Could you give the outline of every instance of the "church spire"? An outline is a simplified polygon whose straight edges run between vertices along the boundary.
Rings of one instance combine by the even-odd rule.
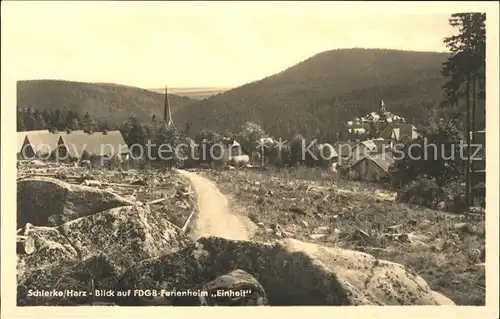
[[[168,89],[169,88],[165,87],[165,98],[164,111],[163,120],[165,124],[169,127],[174,125],[171,114],[171,111],[168,98]]]
[[[383,100],[381,100],[380,105],[380,112],[382,113],[386,113],[386,106]]]

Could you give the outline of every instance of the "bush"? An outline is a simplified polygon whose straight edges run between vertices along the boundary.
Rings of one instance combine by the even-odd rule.
[[[445,199],[446,195],[445,191],[439,187],[435,180],[430,178],[422,177],[410,183],[404,187],[405,188],[398,193],[398,200],[404,202],[412,204],[419,205],[431,208],[436,208],[438,204]]]
[[[463,212],[467,210],[467,205],[465,191],[464,187],[461,183],[455,182],[456,183],[451,183],[445,187],[444,191],[445,193],[445,207],[447,211],[459,213],[457,212]]]

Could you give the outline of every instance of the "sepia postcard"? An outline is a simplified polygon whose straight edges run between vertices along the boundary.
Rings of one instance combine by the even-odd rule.
[[[248,317],[307,316],[330,317],[498,318],[499,229],[498,178],[499,115],[498,110],[498,2],[475,2],[127,1],[3,1],[2,6],[2,128],[1,300],[2,318],[235,316]]]

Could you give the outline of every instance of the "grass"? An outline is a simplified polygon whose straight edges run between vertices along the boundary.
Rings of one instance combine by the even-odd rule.
[[[459,305],[485,305],[485,282],[484,271],[478,270],[477,263],[484,263],[485,235],[484,216],[458,215],[395,202],[393,194],[374,185],[360,182],[335,181],[336,177],[331,173],[314,169],[300,168],[292,170],[199,170],[200,174],[205,175],[216,182],[223,193],[227,194],[241,211],[260,226],[254,239],[262,241],[273,241],[283,237],[291,237],[324,245],[365,251],[376,257],[406,265],[426,280],[432,289],[442,293]],[[473,229],[469,231],[459,231],[454,228],[459,223],[468,223]]]

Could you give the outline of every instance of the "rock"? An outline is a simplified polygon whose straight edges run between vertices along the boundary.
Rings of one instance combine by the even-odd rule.
[[[261,228],[265,228],[265,224],[262,222],[257,222],[256,225]]]
[[[310,238],[314,240],[317,240],[323,238],[327,236],[326,234],[313,234],[309,235]]]
[[[455,306],[456,304],[449,298],[438,292],[434,291],[431,292],[437,304],[443,306]]]
[[[484,209],[481,207],[473,206],[475,207],[469,207],[468,212],[473,213],[477,213],[475,214],[482,213],[484,212]]]
[[[330,231],[328,230],[330,229],[326,226],[320,226],[322,227],[318,227],[314,229],[314,232],[317,233],[322,233]]]
[[[30,161],[30,165],[37,167],[43,167],[47,166],[47,163],[35,159],[35,160]]]
[[[107,254],[119,268],[123,270],[140,261],[184,248],[189,243],[189,239],[182,232],[180,228],[172,224],[163,218],[160,213],[147,206],[123,206],[81,218],[65,223],[57,228],[73,245],[84,259],[101,251]]]
[[[17,235],[16,240],[16,253],[19,254],[25,254],[23,253],[29,254],[33,252],[34,250],[34,249],[27,247],[25,247],[26,245],[27,236],[25,236]],[[32,246],[34,245],[29,245],[28,243],[28,246]]]
[[[61,234],[55,228],[35,226],[28,224],[25,227],[23,237],[24,237],[23,246],[18,252],[19,262],[23,263],[23,267],[19,267],[18,275],[22,275],[25,271],[29,271],[33,269],[42,269],[48,266],[64,262],[77,260],[78,254],[70,242]]]
[[[22,235],[18,235],[26,238],[24,245],[26,250],[26,242],[32,242],[29,249],[30,254],[18,253],[18,303],[24,305],[70,305],[88,303],[88,298],[55,298],[28,298],[27,293],[28,289],[49,290],[55,289],[61,291],[68,289],[83,291],[92,291],[96,289],[115,290],[116,279],[128,269],[143,261],[168,253],[184,249],[193,244],[178,227],[165,220],[156,211],[150,211],[148,207],[124,206],[76,219],[57,227],[40,227],[27,224]]]
[[[117,280],[116,290],[141,289],[145,290],[154,289],[163,293],[160,299],[153,296],[133,296],[116,298],[115,302],[119,305],[124,306],[139,306],[158,305],[162,306],[177,305],[201,305],[200,295],[196,294],[201,289],[201,283],[208,280],[201,277],[201,271],[198,259],[204,256],[203,246],[192,244],[189,247],[177,252],[163,255],[159,257],[144,260],[131,267]]]
[[[307,221],[303,220],[300,221],[300,222],[303,226],[307,228],[308,226],[309,228],[309,225]]]
[[[242,270],[238,269],[225,275],[220,276],[204,285],[203,291],[209,292],[205,303],[210,306],[262,306],[267,305],[267,297],[263,287],[261,285],[253,276]]]
[[[17,186],[17,222],[18,228],[23,226],[27,223],[31,223],[39,226],[56,226],[81,217],[91,215],[101,211],[120,206],[130,205],[134,204],[113,193],[90,187],[77,185],[72,185],[56,179],[36,177],[18,181]]]
[[[458,223],[454,225],[454,229],[463,233],[470,234],[474,233],[474,227],[471,225],[467,223]]]
[[[282,240],[274,244],[243,241],[236,241],[215,237],[202,237],[194,244],[189,244],[187,248],[165,255],[141,261],[127,270],[116,283],[116,290],[137,289],[153,289],[163,292],[164,296],[160,298],[148,297],[122,297],[112,301],[120,305],[214,305],[231,304],[236,305],[263,304],[266,298],[270,305],[425,305],[450,304],[449,300],[441,298],[431,290],[423,279],[402,265],[378,259],[365,253],[323,246],[290,239]],[[255,292],[248,300],[215,299],[210,296],[201,296],[198,292],[204,289],[213,291],[230,289],[234,290],[249,286]]]
[[[111,260],[104,254],[100,253],[85,260],[65,261],[42,268],[36,267],[31,268],[30,270],[18,275],[17,296],[17,306],[47,306],[80,305],[85,304],[96,300],[109,301],[107,297],[99,297],[91,296],[89,292],[93,292],[95,289],[110,290],[114,291],[118,270]],[[56,296],[49,297],[31,296],[28,293],[29,290],[36,291],[50,291],[54,290],[59,291],[72,290],[80,294],[66,297]]]
[[[293,238],[294,236],[294,234],[290,232],[286,231],[282,231],[282,236],[285,238]]]
[[[94,180],[85,180],[82,184],[86,186],[97,187],[102,185],[100,181]]]
[[[198,239],[208,253],[200,262],[203,273],[213,276],[223,275],[235,269],[241,269],[254,276],[264,288],[270,305],[436,305],[437,303],[427,283],[421,278],[402,265],[377,259],[365,253],[301,242],[293,239],[285,239],[273,244],[228,240],[221,238],[212,237]]]

